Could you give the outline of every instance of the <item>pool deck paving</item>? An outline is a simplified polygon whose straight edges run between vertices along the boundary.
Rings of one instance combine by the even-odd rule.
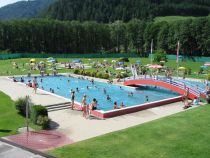
[[[149,109],[129,114],[107,119],[103,120],[96,119],[94,118],[86,119],[82,116],[82,112],[74,110],[68,109],[53,112],[49,112],[49,116],[54,123],[53,124],[58,131],[63,133],[67,135],[73,142],[77,142],[98,136],[108,133],[120,130],[141,124],[147,122],[167,116],[180,112],[184,111],[182,102],[178,102],[176,103],[170,104],[159,107]],[[36,95],[33,91],[33,89],[19,83],[15,83],[5,77],[0,77],[0,91],[1,91],[8,95],[14,100],[20,97],[25,97],[23,96],[29,95],[33,103],[37,104],[46,105],[56,104],[65,102],[70,100],[64,98],[55,96],[43,91],[38,90]]]

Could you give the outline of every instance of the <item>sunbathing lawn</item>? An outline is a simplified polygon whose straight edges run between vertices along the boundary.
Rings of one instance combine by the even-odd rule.
[[[98,137],[77,143],[50,151],[49,153],[56,156],[60,158],[190,158],[205,158],[209,157],[210,153],[210,122],[209,124],[210,116],[210,105],[205,106],[193,109],[177,114],[164,118],[147,123],[131,128],[127,129],[117,132],[115,132]]]
[[[17,129],[21,127],[23,127],[27,124],[25,124],[25,120],[22,116],[18,114],[17,110],[15,108],[14,101],[11,100],[10,97],[1,92],[0,93],[0,137],[16,134],[17,133]],[[36,129],[40,129],[40,127],[33,125],[31,125],[32,127]]]
[[[26,75],[28,72],[28,67],[26,63],[29,63],[30,59],[28,58],[24,58],[20,59],[16,59],[4,60],[0,60],[1,69],[0,70],[0,76],[5,76],[22,75]],[[197,73],[200,68],[204,63],[205,62],[190,62],[192,61],[185,62],[181,62],[180,60],[179,66],[183,66],[187,68],[191,68],[192,70],[192,75],[191,75],[187,77],[200,78],[206,78],[206,75],[197,76]],[[95,58],[90,60],[86,58],[84,58],[82,59],[83,63],[88,64],[90,65],[92,62],[96,62],[98,61],[103,63],[105,61],[103,60],[107,60],[110,64],[113,59],[111,58],[103,59],[105,58]],[[150,59],[146,58],[129,58],[130,62],[128,63],[124,63],[128,66],[135,63],[139,60],[142,62],[142,65],[145,65],[150,63]],[[166,64],[166,66],[177,69],[176,68],[176,61],[174,60],[169,60]],[[76,59],[74,58],[57,58],[58,62],[68,62]],[[74,71],[71,69],[63,69],[58,71],[60,73],[71,73]],[[14,69],[12,63],[15,62],[18,64],[19,68],[20,69]],[[107,68],[110,70],[108,71],[110,71],[117,74],[121,72],[121,71],[114,70],[111,68]],[[106,68],[98,68],[99,72],[103,72]],[[46,59],[39,59],[41,58],[37,59],[36,58],[37,62],[42,61],[46,61]],[[96,69],[92,68],[86,71],[92,71],[96,72]],[[37,74],[40,72],[36,71],[32,71],[33,74]],[[49,72],[51,75],[52,71],[51,71],[46,71]],[[175,77],[176,76],[176,72],[174,72]],[[114,59],[116,60],[118,60],[119,59]]]

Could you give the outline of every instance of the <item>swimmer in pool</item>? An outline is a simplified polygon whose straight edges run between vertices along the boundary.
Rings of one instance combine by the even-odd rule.
[[[107,95],[107,100],[110,101],[111,101],[111,99],[109,95]]]
[[[149,97],[147,96],[145,96],[145,101],[148,102],[149,101]]]
[[[105,87],[103,90],[104,94],[106,94],[107,93]]]

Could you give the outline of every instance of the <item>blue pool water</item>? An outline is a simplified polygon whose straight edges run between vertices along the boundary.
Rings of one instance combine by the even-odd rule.
[[[50,91],[50,88],[54,89],[55,93],[56,94],[70,99],[70,91],[72,88],[75,92],[75,100],[80,103],[85,93],[87,96],[87,102],[90,103],[94,99],[92,98],[96,98],[98,102],[98,104],[97,108],[101,110],[107,111],[113,109],[113,105],[115,101],[118,102],[118,107],[122,101],[126,107],[127,106],[138,105],[146,102],[146,96],[150,97],[149,98],[149,102],[154,101],[170,98],[174,97],[179,96],[179,94],[175,92],[161,88],[149,87],[141,87],[139,88],[127,87],[109,84],[101,82],[97,82],[95,81],[93,85],[89,80],[84,80],[76,78],[64,76],[49,76],[45,77],[42,77],[42,83],[41,81],[40,83],[41,77],[37,77],[38,85],[39,83],[39,89],[43,87],[45,91]],[[30,78],[26,77],[24,79],[27,84],[28,80],[32,80],[34,78]],[[107,95],[111,96],[111,101],[107,101]],[[128,96],[129,92],[133,92],[133,96]],[[76,88],[78,88],[80,92],[76,92]],[[106,89],[106,94],[104,94],[104,89]],[[89,89],[86,89],[88,85]]]

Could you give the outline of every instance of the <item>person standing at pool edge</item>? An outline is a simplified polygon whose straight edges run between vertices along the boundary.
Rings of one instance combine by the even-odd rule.
[[[75,93],[74,91],[71,91],[71,107],[73,111],[74,109],[74,105]]]
[[[83,117],[87,118],[87,104],[86,100],[87,96],[85,94],[82,100],[82,107],[83,113]]]
[[[32,85],[33,89],[33,90],[35,93],[36,94],[37,89],[38,85],[37,81],[37,77],[34,77]]]

